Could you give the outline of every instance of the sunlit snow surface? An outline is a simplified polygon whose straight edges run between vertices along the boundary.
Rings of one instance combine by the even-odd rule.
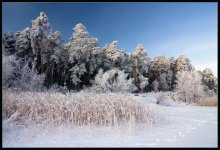
[[[149,106],[159,113],[162,117],[166,119],[165,123],[158,126],[142,125],[137,125],[136,127],[124,128],[117,127],[113,129],[108,127],[69,127],[65,126],[57,128],[43,128],[18,126],[11,122],[3,121],[3,147],[217,147],[217,107],[204,107],[184,105],[178,104],[170,106],[163,106],[155,104],[155,98],[151,95],[142,94],[138,96]]]

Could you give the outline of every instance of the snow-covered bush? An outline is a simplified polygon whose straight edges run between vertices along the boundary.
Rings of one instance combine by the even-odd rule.
[[[48,89],[44,91],[48,92],[52,92],[50,93],[54,92],[54,93],[58,92],[65,93],[69,92],[68,88],[65,86],[59,86],[58,84],[54,84]]]
[[[2,65],[2,82],[3,86],[7,84],[7,80],[8,80],[10,76],[12,76],[13,71],[13,67],[11,63],[11,59],[15,58],[12,56],[6,57],[8,56],[3,56]]]
[[[133,78],[127,79],[128,75],[129,74],[124,73],[124,71],[122,71],[116,68],[109,70],[104,73],[103,74],[103,70],[101,68],[95,78],[93,85],[90,89],[92,91],[100,93],[111,92],[131,92],[136,90],[137,89],[133,83]]]
[[[176,106],[177,105],[176,102],[173,101],[170,97],[163,94],[157,98],[157,104],[168,106]]]
[[[20,59],[16,60],[16,57],[13,55],[9,55],[11,56],[3,56],[3,61],[2,68],[3,66],[2,75],[2,81],[3,87],[10,87],[14,89],[27,90],[32,90],[30,91],[38,90],[42,90],[44,87],[44,83],[45,75],[43,74],[38,74],[36,70],[35,70],[33,66],[32,69],[28,66],[28,63],[26,63],[22,68],[20,64]]]
[[[45,75],[43,74],[38,74],[36,70],[35,71],[34,66],[31,70],[31,68],[29,68],[28,64],[24,64],[26,65],[20,70],[20,77],[15,80],[14,83],[14,87],[19,88],[23,90],[27,90],[34,91],[43,90],[44,86],[43,86],[45,78]]]
[[[139,88],[143,91],[143,90],[148,84],[148,78],[144,77],[143,75],[139,75],[138,78],[140,82],[139,84]]]
[[[175,92],[174,94],[174,92],[170,92],[166,91],[166,92],[161,91],[159,92],[149,92],[146,94],[146,98],[144,99],[147,99],[148,102],[160,104],[164,105],[161,103],[166,103],[166,102],[168,103],[170,102],[171,106],[172,104],[176,105],[172,102],[171,101],[175,100],[174,99]],[[164,101],[165,101],[165,102],[161,102]]]
[[[177,80],[176,81],[176,88],[175,86],[176,93],[178,100],[190,103],[193,102],[197,102],[200,97],[204,96],[204,90],[203,92],[204,87],[202,85],[202,78],[200,74],[198,72],[194,71],[179,71],[176,76]]]
[[[30,125],[51,126],[69,125],[71,126],[75,125],[78,126],[87,125],[110,126],[114,126],[126,124],[133,125],[137,123],[143,123],[156,124],[158,123],[157,116],[149,109],[137,98],[130,94],[103,93],[99,94],[91,94],[83,92],[75,93],[68,93],[65,95],[60,93],[40,92],[18,92],[5,90],[3,93],[3,120],[7,120],[12,117],[14,117],[13,120],[20,124]]]

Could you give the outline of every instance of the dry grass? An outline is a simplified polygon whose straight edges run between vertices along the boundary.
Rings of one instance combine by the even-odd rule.
[[[207,97],[199,99],[197,103],[196,104],[196,105],[203,106],[215,106],[213,107],[218,106],[218,97],[217,96],[213,96],[211,97]]]
[[[158,123],[155,114],[141,103],[135,96],[123,94],[106,93],[100,94],[74,93],[69,93],[65,95],[60,93],[54,93],[48,92],[44,93],[30,92],[21,92],[3,91],[3,119],[6,120],[6,119],[16,121],[21,124],[25,124],[49,126],[59,126],[63,124],[76,125],[78,126],[87,125],[116,126],[117,125],[126,124],[133,125],[137,123],[145,123],[156,124]]]

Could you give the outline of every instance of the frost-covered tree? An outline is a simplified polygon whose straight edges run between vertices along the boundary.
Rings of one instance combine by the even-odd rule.
[[[46,65],[47,81],[47,85],[50,85],[54,83],[54,82],[58,82],[59,85],[64,85],[64,83],[66,78],[65,73],[67,68],[68,70],[68,57],[67,52],[62,45],[63,40],[62,40],[60,32],[56,31],[57,32],[52,33],[47,36],[46,43],[46,47],[47,51],[46,55],[43,56],[46,58],[44,58]]]
[[[98,72],[98,68],[100,68],[102,63],[101,53],[101,49],[99,48],[98,39],[93,37],[90,37],[87,42],[88,48],[89,57],[87,57],[86,64],[86,69],[88,70],[87,73],[87,78],[86,78],[87,80],[85,84],[89,84],[90,86],[90,81],[93,76]]]
[[[100,50],[98,46],[98,39],[90,36],[86,28],[83,24],[79,23],[73,28],[74,32],[71,38],[69,43],[66,44],[67,49],[69,54],[70,70],[71,74],[70,77],[73,84],[78,86],[80,82],[85,85],[91,84],[90,83],[90,78],[97,72],[102,60],[100,60]]]
[[[129,75],[130,77],[132,73],[132,69],[131,56],[127,53],[125,51],[125,50],[122,51],[124,54],[122,58],[120,70],[125,70],[125,72],[129,73]]]
[[[16,41],[15,45],[16,51],[17,49],[16,55],[23,63],[24,65],[27,62],[31,64],[33,61],[33,52],[31,46],[30,32],[30,28],[26,28],[22,31],[16,32]]]
[[[34,60],[38,71],[41,73],[44,72],[44,67],[47,62],[46,62],[44,54],[45,56],[47,52],[46,45],[46,40],[49,33],[51,32],[50,23],[49,23],[47,15],[43,12],[41,12],[39,17],[38,17],[34,20],[32,20],[32,26],[30,30],[31,47],[32,47],[33,52],[35,60]]]
[[[203,90],[204,88],[202,84],[202,78],[200,74],[196,71],[178,71],[176,75],[176,85],[175,89],[178,99],[185,102],[195,102],[201,97],[204,95],[204,91]]]
[[[88,45],[89,57],[88,56],[87,62],[89,62],[89,71],[88,69],[89,74],[94,74],[92,73],[96,70],[97,66],[96,57],[98,53],[99,48],[98,45],[98,39],[96,38],[92,38],[88,39],[88,43],[87,41]]]
[[[137,89],[133,83],[133,78],[127,79],[128,75],[129,74],[124,73],[124,71],[122,71],[116,68],[112,68],[114,69],[108,70],[104,74],[102,69],[101,68],[96,76],[92,88],[91,86],[92,91],[99,92],[131,92],[137,90]]]
[[[74,32],[71,38],[69,43],[67,43],[66,47],[68,47],[69,59],[71,66],[69,71],[71,72],[71,80],[74,85],[78,85],[79,82],[83,82],[80,79],[82,75],[83,75],[87,72],[86,67],[86,60],[90,59],[89,58],[88,44],[89,34],[86,30],[86,28],[83,24],[79,23],[73,28]]]
[[[167,73],[163,73],[165,72],[161,73],[159,77],[160,89],[164,91],[166,91],[170,90],[169,81],[167,81],[167,75],[168,77]]]
[[[170,57],[169,59],[168,57],[168,63],[169,61],[170,68],[167,72],[167,79],[169,87],[169,90],[173,90],[174,88],[175,84],[174,80],[175,82],[175,61],[174,57]]]
[[[201,76],[202,74],[202,82],[205,86],[209,87],[207,88],[216,92],[217,90],[217,79],[214,75],[211,69],[209,68],[207,68],[200,72]]]
[[[69,61],[72,63],[74,63],[78,60],[80,64],[84,62],[87,57],[89,56],[88,53],[88,48],[87,41],[88,43],[89,34],[86,29],[86,28],[83,24],[79,23],[73,29],[74,31],[71,38],[69,43],[67,43],[69,48],[68,50],[69,52]]]
[[[190,59],[188,58],[184,55],[180,55],[179,58],[176,59],[175,64],[175,72],[182,71],[189,71],[194,70],[194,68],[191,63]]]
[[[73,84],[77,85],[79,82],[83,82],[80,80],[80,78],[86,71],[85,64],[83,63],[79,65],[76,65],[70,69],[71,73],[72,73],[71,76],[71,77]]]
[[[4,55],[9,56],[7,55],[12,55],[16,52],[15,45],[16,40],[15,39],[13,32],[7,32],[9,33],[4,33],[2,39],[2,46],[4,47],[3,51]]]
[[[143,45],[139,43],[131,55],[127,53],[118,46],[118,41],[114,41],[110,44],[106,44],[103,48],[99,48],[98,39],[90,35],[83,24],[79,23],[73,29],[74,31],[68,43],[64,44],[60,32],[52,32],[47,15],[43,12],[34,20],[32,22],[32,26],[16,33],[16,39],[11,31],[2,35],[3,70],[2,79],[5,87],[22,85],[25,90],[29,87],[37,86],[36,82],[43,86],[43,76],[46,75],[44,82],[48,89],[53,85],[58,87],[67,85],[70,90],[74,86],[78,90],[85,86],[90,86],[93,80],[96,84],[92,87],[98,87],[105,83],[110,83],[110,86],[103,85],[103,89],[107,88],[110,91],[133,91],[133,84],[137,87],[137,91],[147,91],[151,90],[158,91],[168,91],[173,90],[174,86],[177,88],[180,84],[182,78],[179,72],[184,71],[189,71],[190,73],[187,78],[190,80],[195,78],[194,68],[187,57],[183,55],[179,56],[175,61],[173,57],[169,58],[162,56],[158,56],[151,60],[148,57]],[[217,92],[217,79],[213,74],[210,69],[207,69],[201,72],[202,77],[202,81],[206,88]],[[176,87],[174,80],[178,81]],[[32,83],[25,81],[29,79]],[[128,85],[128,89],[124,87]],[[193,86],[196,85],[193,81]],[[195,81],[197,82],[198,77]],[[22,84],[27,84],[26,86]]]
[[[145,50],[144,51],[144,46],[142,44],[138,44],[133,54],[131,54],[131,58],[130,58],[133,70],[132,73],[132,77],[134,77],[134,82],[136,86],[137,86],[139,90],[143,90],[148,84],[148,78],[146,77],[147,75],[149,62],[150,60],[147,56],[147,54]]]
[[[156,80],[157,80],[159,85],[158,86],[158,90],[167,91],[171,90],[173,85],[173,62],[174,62],[173,58],[166,58],[165,56],[161,55],[162,56],[157,56],[150,62],[149,69],[149,75],[151,87],[153,87],[152,83]]]
[[[174,76],[173,77],[173,81],[176,80],[176,75],[178,71],[194,71],[195,69],[191,63],[191,60],[184,55],[180,55],[174,62],[171,66],[173,66],[172,69],[173,67],[173,72]],[[174,85],[172,87],[176,86],[175,85],[175,83],[173,82]]]
[[[128,58],[129,56],[124,52],[123,51],[123,50],[118,47],[118,41],[113,41],[112,43],[108,44],[105,45],[102,50],[103,54],[103,64],[104,70],[108,70],[113,68],[124,69],[123,67],[126,67],[121,65],[124,64],[126,60],[126,56]]]

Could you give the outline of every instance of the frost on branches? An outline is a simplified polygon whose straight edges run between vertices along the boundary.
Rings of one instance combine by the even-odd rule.
[[[176,80],[182,75],[176,73],[182,71],[191,71],[195,70],[190,62],[190,59],[183,55],[179,56],[176,60],[172,57],[168,58],[162,55],[151,59],[148,56],[143,44],[138,44],[132,54],[127,53],[125,49],[119,48],[119,42],[115,40],[111,43],[107,44],[103,47],[99,47],[99,43],[97,38],[91,36],[84,25],[81,23],[76,24],[73,29],[74,31],[68,43],[64,43],[61,37],[61,33],[57,31],[53,32],[47,16],[44,12],[41,12],[39,16],[34,20],[32,22],[32,26],[24,29],[15,33],[15,35],[11,32],[2,34],[3,73],[2,76],[4,87],[9,87],[18,86],[19,80],[25,80],[31,76],[36,77],[36,79],[30,80],[39,82],[41,84],[43,80],[39,79],[41,75],[46,76],[43,85],[48,89],[61,86],[65,86],[70,90],[75,90],[79,91],[85,87],[90,87],[95,80],[97,88],[101,86],[103,91],[133,91],[133,83],[136,88],[135,92],[162,91],[170,91],[174,90]],[[205,86],[205,92],[216,94],[217,92],[217,79],[209,68],[199,72],[202,76],[202,82]],[[36,83],[27,83],[27,87],[23,85],[24,89],[35,84]],[[110,85],[104,85],[108,81]],[[128,89],[124,88],[127,83]],[[120,81],[117,85],[116,81]],[[98,82],[100,80],[104,82]]]
[[[200,74],[198,72],[194,71],[178,71],[176,75],[177,80],[176,81],[176,85],[175,89],[177,96],[180,101],[188,102],[189,103],[198,101],[200,97],[202,97],[204,94],[203,88],[204,90],[204,88],[202,84],[202,78]]]
[[[149,66],[149,70],[150,74],[149,73],[150,79],[150,83],[152,88],[157,91],[158,90],[163,91],[167,91],[172,90],[173,84],[173,79],[174,81],[173,74],[174,74],[173,70],[174,58],[166,58],[165,56],[161,55],[162,56],[157,56],[150,62]]]
[[[122,65],[126,60],[126,58],[128,58],[126,54],[122,50],[118,48],[118,41],[113,41],[113,42],[104,46],[102,50],[103,54],[103,61],[104,65],[103,63],[105,69],[103,70],[106,70],[114,68],[122,69]]]
[[[46,45],[46,40],[49,33],[50,35],[51,30],[49,21],[47,15],[43,12],[41,12],[39,17],[38,18],[32,21],[32,27],[30,30],[31,48],[32,46],[33,53],[35,56],[34,62],[36,65],[38,71],[40,71],[40,73],[44,72],[44,70],[45,64],[44,66],[46,60],[44,59],[47,52]]]
[[[212,70],[209,68],[204,69],[201,73],[201,70],[200,73],[202,76],[202,81],[206,87],[207,88],[210,90],[215,92],[216,94],[217,90],[217,79],[213,74]]]
[[[184,55],[180,55],[179,58],[178,57],[175,63],[175,70],[176,72],[181,71],[189,71],[194,70],[194,68],[191,64],[190,62],[191,62],[189,58],[188,58]]]
[[[98,46],[98,39],[93,37],[92,37],[88,39],[88,45],[89,57],[87,57],[88,67],[89,65],[88,69],[89,77],[90,79],[90,75],[91,75],[97,70],[98,66],[102,65],[101,64],[101,60],[102,62],[100,55],[101,57],[100,52],[100,48]]]
[[[45,75],[43,74],[38,74],[36,70],[33,67],[32,69],[28,67],[28,64],[27,64],[22,68],[21,73],[21,75],[19,81],[18,79],[17,84],[18,88],[22,88],[22,90],[29,90],[33,91],[38,90],[43,90],[43,85],[45,77]]]
[[[15,47],[15,43],[16,41],[13,33],[11,32],[7,32],[9,33],[4,33],[2,39],[2,44],[4,48],[4,52],[3,50],[4,55],[8,56],[9,55],[13,55],[16,51]]]
[[[28,63],[27,62],[24,66],[19,64],[21,64],[19,60],[16,60],[16,57],[13,55],[9,56],[3,56],[3,62],[2,79],[3,87],[10,87],[23,90],[29,90],[33,91],[37,90],[41,90],[45,87],[43,86],[44,82],[45,76],[44,74],[38,74],[36,70],[33,67],[32,69],[30,68]]]
[[[80,78],[86,71],[85,64],[79,64],[81,65],[76,65],[69,70],[73,73],[71,75],[72,81],[76,86],[79,82],[83,82],[80,80]]]
[[[14,79],[16,78],[15,73],[19,71],[19,62],[14,55],[7,56],[3,55],[2,64],[2,83],[3,87],[11,87],[9,86],[13,85]]]
[[[147,79],[146,75],[148,71],[148,65],[150,60],[147,56],[147,54],[144,49],[144,46],[142,44],[138,44],[133,54],[131,54],[131,61],[133,70],[132,73],[132,77],[134,77],[134,82],[137,87],[141,90],[143,90],[148,84],[148,77]]]
[[[112,92],[131,92],[137,90],[137,88],[132,84],[133,80],[132,78],[128,79],[127,80],[128,74],[124,73],[124,71],[122,71],[116,68],[109,70],[104,73],[102,69],[101,68],[96,76],[92,87],[91,90],[99,93]]]
[[[68,54],[67,52],[62,45],[63,40],[62,40],[60,31],[59,33],[57,30],[56,32],[52,33],[47,36],[46,42],[46,46],[47,52],[45,56],[44,54],[44,60],[45,60],[44,64],[46,64],[45,71],[46,75],[47,73],[46,84],[48,88],[50,86],[48,85],[54,84],[54,83],[56,80],[55,76],[57,76],[58,80],[58,84],[61,84],[65,82],[66,76],[65,77],[66,70],[68,67]]]
[[[69,44],[68,42],[66,46],[69,54],[69,62],[71,63],[71,67],[69,71],[71,71],[71,79],[73,84],[76,85],[80,82],[81,82],[80,77],[83,76],[83,79],[87,81],[85,72],[86,73],[88,73],[90,78],[90,74],[92,74],[97,67],[97,63],[95,60],[95,58],[98,54],[98,40],[95,38],[90,37],[88,31],[87,33],[86,28],[83,24],[79,23],[74,28],[73,27],[74,31],[72,38],[71,37]]]

